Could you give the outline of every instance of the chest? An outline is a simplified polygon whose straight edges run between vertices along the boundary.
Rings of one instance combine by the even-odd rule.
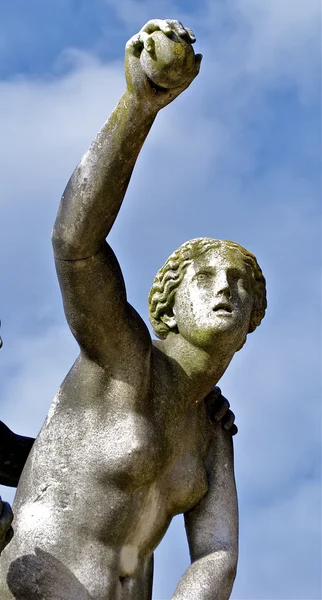
[[[207,479],[205,464],[207,446],[199,421],[183,419],[169,423],[158,415],[144,414],[134,411],[119,410],[107,417],[105,424],[101,427],[92,450],[89,468],[107,485],[115,484],[122,491],[133,494],[144,486],[157,486],[163,506],[167,505],[167,512],[172,515],[185,511],[194,506],[207,491]]]
[[[64,411],[65,419],[72,414],[72,421],[78,423],[78,427],[66,427],[66,435],[78,437],[66,446],[79,448],[86,460],[82,460],[82,469],[87,480],[92,481],[95,486],[97,481],[107,490],[114,486],[132,497],[136,491],[156,485],[162,498],[162,503],[172,515],[186,510],[195,504],[207,492],[207,477],[205,469],[205,462],[208,446],[208,433],[204,424],[208,422],[203,406],[188,409],[184,402],[177,399],[175,386],[165,384],[167,378],[162,376],[161,381],[157,380],[148,388],[135,391],[131,385],[123,382],[100,381],[91,387],[91,403],[86,402],[87,388],[80,385],[79,377],[76,382],[77,398],[72,411]]]

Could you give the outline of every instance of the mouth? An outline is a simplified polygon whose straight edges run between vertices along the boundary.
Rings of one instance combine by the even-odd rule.
[[[231,314],[233,309],[232,310],[232,306],[230,304],[223,302],[219,302],[221,303],[216,304],[213,310],[214,312],[218,313],[218,312]]]

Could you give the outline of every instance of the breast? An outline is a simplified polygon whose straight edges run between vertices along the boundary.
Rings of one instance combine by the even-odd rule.
[[[165,472],[161,486],[164,495],[169,506],[169,510],[172,515],[183,513],[189,510],[199,502],[206,493],[208,489],[208,481],[205,466],[198,453],[190,450],[178,457],[168,470]]]
[[[157,478],[158,473],[162,467],[162,441],[155,427],[148,418],[133,412],[123,412],[119,411],[110,417],[100,432],[97,442],[97,448],[92,457],[94,469],[100,472],[100,478],[109,485],[112,481],[123,489],[132,490],[149,483]]]

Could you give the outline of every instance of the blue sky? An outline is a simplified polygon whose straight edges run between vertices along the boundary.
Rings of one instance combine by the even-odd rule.
[[[62,191],[75,165],[124,91],[123,50],[126,40],[150,18],[177,18],[194,29],[197,37],[196,51],[205,54],[200,75],[184,95],[160,113],[139,158],[125,202],[111,236],[111,243],[121,263],[130,300],[147,322],[147,295],[156,271],[171,252],[187,239],[204,236],[235,240],[256,254],[267,279],[269,308],[265,320],[236,357],[221,382],[222,391],[230,399],[240,431],[235,440],[236,471],[240,508],[240,563],[232,598],[236,600],[315,600],[320,598],[321,520],[320,477],[321,456],[320,371],[320,77],[319,1],[202,0],[198,3],[151,0],[94,0],[10,1],[0,7],[0,128],[4,142],[1,148],[1,228],[0,251],[2,337],[0,418],[20,434],[37,435],[56,391],[78,351],[65,322],[52,257],[50,234]],[[168,600],[189,561],[182,519],[177,517],[157,552],[154,600]],[[13,500],[12,490],[1,488],[2,497]]]

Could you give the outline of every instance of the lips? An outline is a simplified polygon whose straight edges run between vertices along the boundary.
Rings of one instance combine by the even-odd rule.
[[[220,311],[224,311],[228,313],[232,313],[232,307],[229,303],[223,302],[219,302],[221,303],[216,304],[213,310],[214,310],[214,312]]]

